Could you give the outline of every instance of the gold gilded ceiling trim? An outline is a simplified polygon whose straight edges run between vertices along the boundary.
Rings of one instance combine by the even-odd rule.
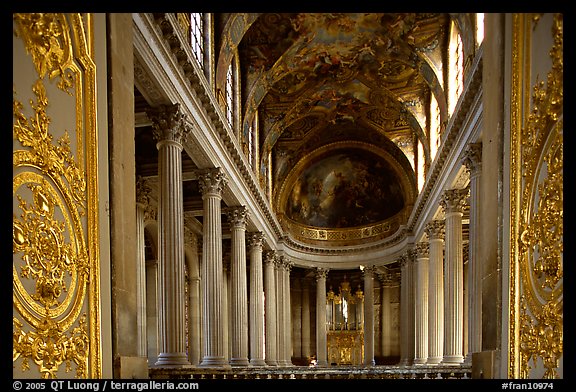
[[[20,367],[21,372],[31,371],[30,361],[36,364],[38,374],[43,378],[58,377],[63,363],[67,372],[74,370],[78,378],[101,378],[99,262],[97,127],[96,122],[96,80],[93,45],[94,41],[91,14],[43,14],[13,14],[15,39],[20,40],[34,67],[31,74],[21,75],[14,81],[13,124],[13,197],[18,200],[13,209],[13,361],[21,360]],[[16,97],[18,90],[31,80],[33,97],[27,109]],[[73,123],[76,128],[73,139],[66,129],[50,129],[50,123],[62,124]],[[50,113],[59,115],[63,121],[53,121],[47,111],[48,106],[56,108]],[[71,102],[74,108],[62,109]],[[25,117],[31,109],[33,116]],[[23,56],[13,61],[23,61]]]
[[[510,313],[508,378],[534,378],[539,369],[543,370],[542,378],[557,378],[560,359],[563,355],[563,90],[563,19],[561,14],[555,14],[552,18],[552,29],[553,45],[549,53],[552,65],[547,75],[546,82],[537,80],[531,88],[532,53],[531,47],[537,39],[532,39],[536,25],[540,18],[534,18],[529,14],[514,14],[513,19],[512,87],[511,104],[511,186],[510,294],[509,307]]]

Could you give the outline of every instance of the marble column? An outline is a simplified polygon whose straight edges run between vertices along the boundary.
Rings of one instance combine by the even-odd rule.
[[[146,304],[147,308],[146,312],[147,320],[147,353],[149,366],[153,366],[157,362],[159,351],[159,291],[158,262],[154,260],[146,262],[146,273],[147,277],[146,282]]]
[[[426,224],[425,230],[427,234],[429,242],[429,275],[428,316],[428,364],[439,364],[443,358],[444,332],[444,269],[443,265],[444,261],[443,251],[444,221],[440,220],[434,220]]]
[[[383,357],[388,357],[392,355],[391,330],[392,311],[391,310],[391,277],[386,273],[378,275],[381,285],[381,351]]]
[[[147,357],[147,348],[146,303],[146,276],[145,253],[144,210],[145,212],[145,207],[142,203],[138,202],[136,204],[136,228],[138,245],[137,248],[137,264],[136,268],[137,290],[137,312],[138,334],[138,355],[142,357]]]
[[[328,367],[327,344],[326,317],[326,280],[329,269],[317,268],[316,277],[316,331],[317,367]]]
[[[248,335],[248,304],[246,258],[246,222],[248,218],[248,212],[245,206],[230,207],[226,212],[229,223],[230,221],[231,239],[231,327],[231,342],[232,346],[230,362],[231,366],[249,366],[248,354],[249,352]]]
[[[183,235],[184,227],[181,153],[183,148],[182,144],[185,138],[190,131],[190,126],[180,108],[178,104],[168,106],[163,105],[148,111],[148,116],[151,120],[159,158],[158,243],[159,268],[161,289],[160,294],[160,352],[156,366],[182,366],[189,365],[186,353],[185,292],[184,239]]]
[[[200,189],[202,193],[204,217],[203,222],[202,282],[202,299],[203,329],[202,333],[203,341],[203,358],[200,366],[209,367],[222,367],[226,365],[224,341],[224,331],[227,327],[222,320],[223,306],[222,288],[224,283],[223,274],[222,247],[221,202],[221,194],[226,182],[224,174],[220,168],[199,170],[198,175]]]
[[[250,257],[250,308],[249,312],[250,318],[249,323],[250,339],[250,365],[255,366],[265,366],[264,353],[265,342],[264,327],[264,293],[262,257],[264,236],[262,232],[253,232],[248,234],[247,239]]]
[[[278,366],[285,366],[285,356],[284,323],[285,313],[284,309],[285,303],[283,277],[283,261],[280,255],[276,255],[275,262],[276,299],[276,322],[277,327],[276,331],[277,353],[277,360]]]
[[[470,175],[470,195],[469,200],[470,206],[468,256],[468,312],[469,316],[468,327],[468,352],[465,358],[466,362],[471,362],[472,353],[478,352],[482,352],[482,266],[479,259],[480,249],[479,231],[480,199],[481,194],[480,189],[482,166],[481,161],[482,143],[475,143],[469,145],[464,154],[463,162]]]
[[[310,286],[309,279],[306,278],[301,281],[302,287],[302,298],[301,302],[302,306],[301,326],[302,357],[307,358],[311,357],[310,338]]]
[[[275,265],[276,251],[269,250],[264,252],[264,271],[265,325],[265,361],[268,366],[278,366],[277,355],[277,328],[276,303]]]
[[[201,314],[200,285],[198,251],[198,237],[190,230],[185,230],[186,242],[190,249],[189,257],[186,260],[188,267],[188,358],[191,364],[196,366],[201,362]]]
[[[428,266],[429,260],[429,242],[418,242],[415,247],[416,258],[415,261],[415,352],[414,365],[423,365],[427,363],[428,357],[428,311],[429,275],[428,277],[429,270]]]
[[[445,292],[444,337],[444,355],[442,363],[449,364],[455,364],[462,363],[464,359],[463,354],[463,276],[462,212],[468,190],[452,189],[444,192],[440,201],[445,214],[445,281],[444,288]]]
[[[415,349],[415,341],[414,337],[415,333],[414,294],[413,265],[413,252],[410,250],[400,257],[401,269],[401,342],[402,346],[401,355],[401,365],[408,366],[413,364]]]
[[[374,282],[375,266],[365,266],[362,270],[364,281],[364,328],[364,367],[375,366],[374,351]]]
[[[283,349],[284,356],[283,364],[286,366],[292,366],[292,332],[291,311],[290,288],[290,272],[292,264],[287,257],[282,257],[283,299],[283,310],[284,314],[283,319],[283,326],[284,332],[283,337],[284,351]]]

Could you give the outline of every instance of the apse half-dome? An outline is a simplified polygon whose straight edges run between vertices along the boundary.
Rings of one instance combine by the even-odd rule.
[[[413,203],[413,192],[410,181],[400,163],[395,160],[384,150],[361,143],[355,143],[341,148],[321,149],[301,160],[288,176],[281,191],[279,207],[286,229],[300,239],[323,240],[354,240],[381,234],[379,237],[389,235],[402,224],[406,217],[407,206]]]
[[[405,204],[402,188],[399,180],[389,163],[376,154],[369,151],[357,149],[340,151],[324,157],[305,168],[296,180],[289,194],[286,207],[286,217],[296,222],[306,225],[325,228],[347,228],[375,223],[391,217],[400,212]]]

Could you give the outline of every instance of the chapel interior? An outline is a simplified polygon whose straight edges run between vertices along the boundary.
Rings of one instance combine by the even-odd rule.
[[[548,13],[143,13],[13,14],[13,378],[439,378],[563,378],[563,14]]]

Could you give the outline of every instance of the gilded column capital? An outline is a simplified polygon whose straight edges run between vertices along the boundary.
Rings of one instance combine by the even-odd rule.
[[[219,168],[210,168],[198,170],[197,175],[198,173],[199,186],[203,196],[210,194],[216,194],[220,197],[222,191],[227,184],[227,180],[223,171]]]
[[[329,270],[330,269],[317,267],[316,270],[316,274],[315,276],[317,281],[321,279],[326,279],[329,271]]]
[[[445,232],[445,224],[443,220],[433,220],[429,222],[428,222],[425,227],[425,231],[429,239],[429,240],[442,239],[443,239]]]
[[[161,143],[167,141],[175,142],[181,146],[191,129],[190,123],[188,122],[187,117],[182,111],[179,104],[174,104],[172,105],[161,105],[157,107],[148,109],[147,114],[152,123],[153,135],[158,142],[157,146]]]
[[[422,241],[417,243],[414,249],[416,260],[423,258],[429,258],[429,243],[427,242]]]
[[[231,227],[236,228],[245,229],[246,225],[249,215],[247,208],[244,206],[234,206],[227,209],[226,213],[228,220],[230,223]]]
[[[477,174],[481,171],[481,167],[482,147],[482,143],[470,143],[467,147],[463,153],[462,158],[462,164],[464,164],[470,175],[473,176]]]
[[[462,213],[469,193],[469,189],[449,189],[445,190],[441,197],[440,204],[443,209],[445,213],[454,212],[458,212]]]
[[[264,240],[264,234],[260,231],[256,231],[258,232],[250,232],[246,234],[246,238],[249,249],[256,248],[262,249]]]

